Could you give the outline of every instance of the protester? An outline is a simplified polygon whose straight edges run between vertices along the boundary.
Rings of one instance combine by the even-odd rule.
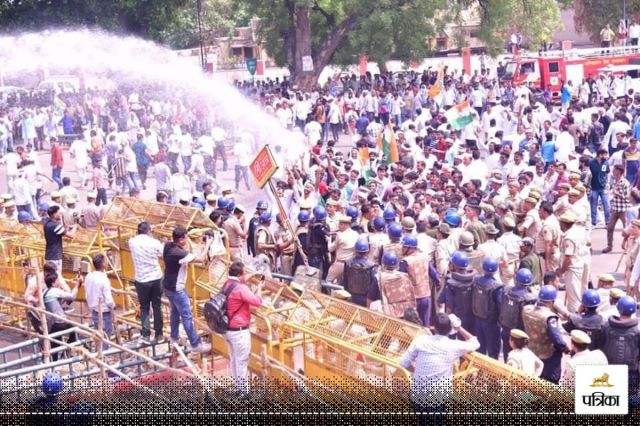
[[[480,345],[477,339],[461,326],[460,320],[454,317],[453,322],[449,315],[441,313],[436,316],[434,324],[436,335],[430,335],[423,334],[415,338],[399,363],[403,367],[410,370],[413,374],[411,386],[411,400],[415,411],[442,413],[446,408],[453,386],[453,371],[454,363],[464,354],[478,349]],[[449,339],[449,334],[453,331],[463,340],[455,340]]]
[[[204,249],[199,254],[190,253],[191,245],[185,228],[177,225],[172,232],[172,241],[166,243],[163,250],[163,258],[165,265],[164,277],[162,283],[166,295],[169,300],[171,308],[170,318],[171,340],[173,344],[180,344],[179,327],[181,322],[189,339],[193,352],[209,353],[212,345],[203,343],[194,326],[190,299],[185,290],[189,262],[201,261],[205,258],[213,239],[208,240]]]
[[[100,312],[102,316],[102,329],[107,338],[111,337],[113,333],[113,318],[112,311],[116,309],[116,304],[113,298],[111,288],[111,282],[105,272],[107,259],[104,255],[98,254],[92,258],[94,270],[88,274],[85,279],[85,297],[90,310],[94,329],[99,329],[100,323]]]
[[[251,348],[251,333],[249,329],[251,322],[251,308],[261,306],[262,304],[261,294],[264,281],[260,281],[254,293],[250,289],[246,280],[252,276],[245,274],[243,262],[235,261],[229,268],[229,276],[221,291],[227,292],[227,313],[229,320],[229,326],[225,336],[229,349],[232,377],[234,381],[238,398],[246,398],[249,392],[248,373],[248,367]]]
[[[151,331],[150,326],[151,307],[153,310],[155,341],[160,342],[164,340],[163,329],[162,302],[161,303],[163,274],[158,260],[163,256],[163,247],[162,243],[149,235],[151,228],[150,224],[146,221],[138,224],[137,231],[139,235],[129,240],[129,246],[135,271],[135,286],[140,306],[141,338],[144,343],[151,343],[150,338]]]

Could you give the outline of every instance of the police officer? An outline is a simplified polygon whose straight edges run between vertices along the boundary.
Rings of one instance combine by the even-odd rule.
[[[452,249],[452,253],[459,249],[459,240],[460,236],[463,231],[461,227],[462,220],[459,214],[454,209],[450,209],[445,215],[443,219],[443,222],[449,225],[450,233],[448,237],[449,243]]]
[[[487,355],[495,359],[498,359],[501,344],[500,327],[498,323],[499,307],[503,296],[504,286],[501,282],[496,279],[495,275],[499,267],[498,261],[494,258],[488,257],[482,263],[483,275],[473,279],[472,301],[472,311],[475,318],[475,334],[478,338],[480,345],[479,352]]]
[[[416,305],[414,288],[407,274],[399,271],[399,257],[393,252],[385,252],[382,258],[383,270],[380,275],[379,294],[372,292],[368,295],[368,302],[370,307],[371,301],[382,300],[382,309],[385,314],[397,318],[403,318],[406,309],[416,309]]]
[[[469,265],[469,260],[466,254],[460,251],[455,251],[451,257],[450,261],[449,272],[445,280],[444,288],[438,297],[438,304],[445,304],[445,310],[447,314],[453,313],[461,320],[463,328],[469,330],[475,330],[473,314],[471,304],[472,285],[474,276],[474,272],[468,269]]]
[[[522,319],[522,308],[527,305],[534,304],[537,299],[536,295],[530,291],[530,287],[532,283],[532,275],[530,271],[526,269],[520,269],[515,275],[515,286],[509,287],[505,292],[500,305],[499,322],[502,328],[503,354],[505,363],[510,350],[509,341],[510,333],[512,329],[524,329],[524,325]]]
[[[298,214],[298,226],[295,233],[297,241],[297,246],[300,250],[296,250],[294,254],[294,258],[293,273],[295,274],[297,267],[304,264],[304,260],[300,252],[301,249],[307,257],[308,256],[307,249],[307,244],[308,226],[310,219],[310,214],[305,210],[301,210]]]
[[[469,259],[470,269],[478,274],[482,272],[482,263],[484,259],[484,253],[474,248],[475,243],[476,243],[474,235],[469,231],[464,230],[460,235],[459,240],[459,250],[465,252],[465,253]]]
[[[387,226],[391,225],[391,224],[396,222],[396,218],[397,216],[395,210],[391,209],[385,209],[383,213],[383,218]]]
[[[587,239],[586,232],[583,227],[574,226],[577,219],[576,215],[570,212],[567,212],[559,218],[561,228],[564,233],[561,242],[561,251],[562,255],[560,268],[558,272],[566,287],[566,303],[568,312],[577,312],[580,305],[582,286],[582,276],[584,272],[584,259],[581,255],[581,251],[582,247],[587,245]]]
[[[355,245],[358,240],[358,233],[351,228],[351,223],[352,219],[348,216],[344,215],[339,215],[339,231],[333,236],[332,241],[328,244],[329,251],[335,254],[335,259],[333,263],[329,268],[326,279],[330,282],[334,282],[338,284],[342,283],[344,268],[344,262],[353,256]]]
[[[252,219],[250,220],[247,235],[247,247],[248,251],[251,256],[255,256],[255,232],[256,228],[260,225],[260,215],[268,210],[268,205],[264,200],[259,200],[256,206],[256,210],[254,214]]]
[[[376,264],[380,261],[382,254],[382,248],[386,245],[390,243],[389,237],[385,231],[386,223],[383,217],[378,216],[374,218],[372,222],[374,231],[368,235],[368,240],[370,248],[368,255],[368,259]]]
[[[591,350],[592,342],[588,334],[578,329],[571,331],[571,359],[566,362],[562,374],[559,384],[573,391],[575,384],[575,372],[577,365],[608,365],[607,358],[601,350]]]
[[[351,229],[355,231],[360,234],[361,233],[365,232],[365,230],[358,221],[359,216],[359,212],[357,207],[353,206],[348,206],[345,212],[347,216],[351,218],[351,223],[350,225]]]
[[[542,268],[539,256],[533,250],[535,243],[533,239],[529,237],[525,237],[520,242],[520,260],[519,269],[525,268],[532,272],[533,280],[532,284],[534,287],[542,284],[543,279],[542,272]]]
[[[603,330],[603,345],[602,349],[608,360],[609,364],[624,364],[628,365],[629,388],[629,396],[637,396],[639,379],[638,364],[640,360],[640,331],[638,328],[638,318],[635,316],[637,308],[636,300],[629,296],[623,296],[617,303],[616,307],[620,315],[611,316],[605,324]]]
[[[255,250],[256,256],[262,254],[266,255],[269,258],[271,269],[274,270],[276,265],[277,251],[278,246],[270,229],[272,217],[270,212],[263,212],[260,217],[260,224],[255,232]]]
[[[618,288],[611,288],[608,293],[607,298],[607,303],[602,303],[601,307],[599,307],[599,313],[601,314],[605,323],[608,322],[608,319],[613,316],[618,314],[617,305],[618,301],[627,294],[622,290]],[[600,308],[605,306],[605,309],[600,310]]]
[[[369,243],[363,239],[359,239],[355,244],[355,255],[344,263],[343,284],[344,289],[351,294],[350,301],[353,303],[365,307],[367,306],[367,295],[371,287],[378,285],[376,277],[376,265],[367,258],[370,248]]]
[[[392,222],[387,229],[388,236],[390,241],[382,247],[382,254],[389,252],[395,253],[399,260],[402,256],[402,244],[401,240],[402,236],[402,225],[396,222]]]
[[[227,209],[231,201],[230,199],[223,197],[222,197],[218,199],[217,203],[217,207],[214,211],[219,213],[222,218],[222,222],[226,221],[227,220],[229,216],[229,212]]]
[[[500,272],[500,276],[502,276],[502,272],[507,266],[507,253],[505,247],[497,242],[496,239],[499,233],[498,229],[492,223],[488,223],[485,227],[485,233],[487,237],[486,241],[478,245],[478,250],[484,254],[484,258],[490,257],[497,260],[498,262]]]
[[[440,277],[445,277],[447,272],[448,272],[449,260],[454,251],[449,243],[450,227],[447,223],[441,223],[438,228],[435,256],[435,263],[437,271]],[[441,287],[442,283],[437,283],[438,287]]]
[[[403,259],[400,265],[400,270],[407,273],[414,289],[418,314],[423,325],[428,327],[430,322],[430,310],[431,288],[429,273],[429,256],[419,251],[417,237],[412,235],[405,235],[402,240],[403,248]]]
[[[521,238],[513,232],[515,228],[516,224],[514,220],[508,216],[502,219],[502,223],[504,232],[496,241],[504,247],[507,255],[507,266],[501,273],[501,281],[507,285],[511,285],[513,282],[515,272],[519,269],[517,267],[520,257],[520,244]]]
[[[573,313],[569,315],[569,319],[563,326],[566,331],[570,332],[575,329],[583,331],[589,336],[590,340],[589,349],[600,349],[602,343],[602,339],[604,320],[602,316],[597,312],[598,307],[601,303],[600,294],[595,290],[587,290],[582,294],[581,306],[578,313]]]
[[[278,228],[275,233],[274,237],[277,244],[277,252],[280,253],[280,271],[283,275],[292,276],[293,274],[293,269],[294,257],[296,250],[296,244],[295,235],[291,233],[289,227],[284,223],[279,212],[276,216],[276,221],[278,225]]]
[[[327,216],[327,212],[322,206],[316,206],[313,211],[314,216],[314,220],[308,232],[307,239],[307,247],[309,266],[314,267],[319,269],[323,280],[327,278],[329,259],[328,240],[331,232],[329,227],[326,222]]]
[[[544,285],[540,290],[537,304],[524,306],[522,310],[522,314],[525,330],[530,337],[529,348],[544,362],[544,367],[540,377],[553,383],[558,383],[561,376],[561,362],[563,353],[568,352],[568,348],[561,335],[561,329],[557,315],[552,310],[557,294],[557,290],[554,286],[548,285]]]

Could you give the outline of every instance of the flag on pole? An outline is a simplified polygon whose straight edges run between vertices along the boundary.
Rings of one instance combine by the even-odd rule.
[[[442,92],[444,76],[444,65],[440,64],[438,72],[436,81],[430,88],[428,92],[428,96],[433,99],[439,96]]]
[[[468,100],[467,100],[451,108],[445,112],[445,116],[449,124],[451,124],[453,130],[459,130],[471,123],[473,119],[471,108]]]
[[[399,156],[396,138],[392,127],[390,123],[379,133],[377,141],[377,146],[379,150],[383,153],[386,158],[386,163],[399,162]]]
[[[359,148],[358,154],[359,160],[362,166],[365,166],[369,158],[369,147]]]
[[[438,80],[429,88],[428,92],[428,96],[433,99],[437,97],[442,91],[441,84],[440,80]]]

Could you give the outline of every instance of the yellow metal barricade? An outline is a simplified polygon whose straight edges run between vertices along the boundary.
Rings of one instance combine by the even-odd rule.
[[[123,289],[134,292],[135,271],[128,243],[130,239],[136,236],[138,224],[146,220],[151,226],[151,235],[161,241],[165,242],[170,240],[174,227],[180,225],[187,229],[195,252],[199,251],[197,247],[203,244],[202,237],[205,232],[210,231],[220,232],[226,237],[224,230],[218,228],[200,209],[123,197],[115,197],[112,202],[109,209],[99,224],[102,228],[115,235],[114,242],[117,250],[120,268],[119,275],[124,284]],[[205,302],[210,299],[213,289],[212,285],[217,285],[226,275],[229,260],[228,239],[223,237],[224,247],[224,254],[213,263],[208,261],[203,263],[189,265],[187,280],[185,288],[191,298],[193,313],[196,318],[202,318],[202,307]],[[131,318],[138,306],[137,301],[125,315]]]

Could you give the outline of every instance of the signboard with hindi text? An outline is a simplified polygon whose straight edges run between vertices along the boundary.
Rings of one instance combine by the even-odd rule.
[[[258,154],[252,162],[249,167],[258,187],[263,188],[276,171],[277,171],[278,167],[274,158],[267,144]]]

